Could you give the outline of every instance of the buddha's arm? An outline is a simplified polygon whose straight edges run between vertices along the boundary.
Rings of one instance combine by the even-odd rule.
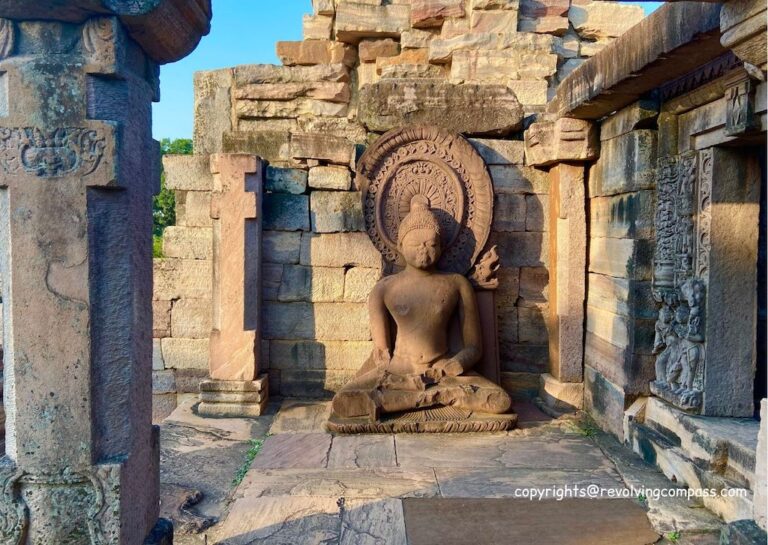
[[[480,359],[482,352],[482,334],[480,324],[479,313],[473,288],[467,279],[462,276],[458,276],[460,300],[459,309],[459,315],[462,332],[462,339],[464,348],[456,354],[453,358],[459,362],[465,372],[471,369]]]
[[[374,346],[374,359],[377,366],[386,365],[391,358],[392,350],[390,343],[390,326],[389,315],[384,302],[384,294],[383,283],[380,281],[370,293],[368,304],[371,333]]]

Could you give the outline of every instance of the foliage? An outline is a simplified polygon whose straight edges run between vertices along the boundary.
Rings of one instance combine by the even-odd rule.
[[[250,447],[246,454],[246,459],[239,469],[238,469],[232,482],[233,486],[238,486],[243,480],[256,456],[258,455],[263,445],[263,439],[251,439],[249,441]]]
[[[672,543],[678,543],[681,537],[681,533],[678,531],[674,531],[667,533],[666,538]]]
[[[169,190],[165,187],[165,174],[161,169],[161,181],[160,192],[153,198],[153,235],[155,239],[153,242],[153,253],[154,257],[162,257],[161,244],[157,242],[157,238],[162,236],[163,231],[167,226],[175,224],[175,197],[173,191]],[[172,140],[167,138],[161,140],[160,145],[161,155],[172,154],[192,154],[192,140],[188,139],[176,139]]]

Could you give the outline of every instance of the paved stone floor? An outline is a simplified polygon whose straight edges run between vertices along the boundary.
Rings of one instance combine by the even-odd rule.
[[[621,490],[628,486],[669,487],[673,484],[607,436],[573,415],[552,420],[530,403],[518,403],[515,408],[520,415],[520,429],[505,433],[479,434],[420,434],[333,436],[323,429],[329,410],[329,402],[288,400],[272,403],[267,415],[258,419],[205,419],[195,415],[191,402],[178,408],[161,426],[162,513],[175,521],[177,545],[219,544],[224,545],[326,545],[407,545],[403,498],[511,498],[521,489],[574,486]],[[700,506],[681,500],[633,500],[643,507],[655,537],[646,543],[717,544],[721,522]],[[474,545],[496,542],[480,535]],[[598,519],[600,502],[617,500],[594,500]],[[583,539],[574,543],[592,543]]]

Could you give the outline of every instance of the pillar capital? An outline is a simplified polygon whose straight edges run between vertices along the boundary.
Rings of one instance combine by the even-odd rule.
[[[532,124],[525,133],[525,150],[526,162],[529,166],[542,167],[562,162],[590,162],[596,160],[599,155],[599,146],[598,131],[595,123],[587,120],[564,117],[553,120],[543,120]]]

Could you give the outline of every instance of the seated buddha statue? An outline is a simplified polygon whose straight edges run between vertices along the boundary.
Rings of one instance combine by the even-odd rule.
[[[473,287],[463,275],[435,270],[441,254],[440,225],[425,196],[417,195],[411,200],[409,212],[398,227],[397,247],[405,263],[404,271],[382,278],[374,287],[369,297],[370,323],[374,350],[354,379],[335,395],[332,405],[334,414],[343,418],[366,418],[374,422],[380,414],[439,406],[450,406],[471,411],[498,414],[507,412],[511,405],[511,398],[501,387],[472,370],[482,355],[482,339],[477,304]],[[451,319],[458,316],[461,338],[460,349],[451,351]]]

